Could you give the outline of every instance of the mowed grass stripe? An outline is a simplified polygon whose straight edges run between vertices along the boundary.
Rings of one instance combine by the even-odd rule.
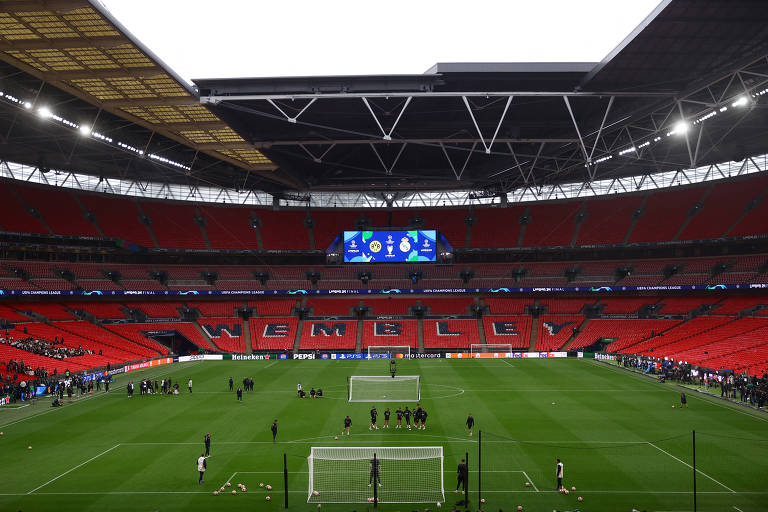
[[[575,485],[595,510],[683,510],[691,508],[690,429],[758,440],[765,437],[763,422],[702,399],[691,402],[688,410],[671,409],[679,400],[678,388],[581,360],[514,360],[511,366],[491,360],[398,360],[401,373],[422,375],[422,404],[429,410],[428,430],[408,432],[392,428],[368,431],[370,403],[346,403],[346,376],[387,374],[388,361],[255,361],[186,363],[157,369],[153,376],[170,375],[181,387],[181,396],[125,397],[125,384],[151,372],[117,376],[112,394],[105,399],[88,399],[39,416],[27,407],[21,422],[7,427],[0,441],[9,469],[0,481],[0,510],[158,510],[169,511],[280,510],[282,503],[282,454],[287,452],[292,510],[306,510],[307,458],[311,446],[440,445],[444,446],[446,499],[453,504],[454,470],[459,458],[469,451],[472,474],[470,490],[476,489],[477,434],[468,438],[464,421],[471,410],[483,435],[484,486],[490,505],[500,508],[523,504],[529,510],[577,509],[574,495],[565,497],[554,492],[554,457],[561,457],[566,465],[566,485]],[[699,511],[732,509],[734,505],[747,512],[760,510],[764,501],[765,444],[702,435],[697,446],[697,468],[735,493],[700,475]],[[195,466],[205,432],[213,433],[212,455],[203,486],[198,486]],[[212,497],[211,492],[235,472],[250,488],[245,496]],[[228,390],[227,379],[231,374],[238,384],[246,374],[256,380],[256,393],[246,393],[242,404]],[[327,400],[295,399],[296,382],[327,389]],[[258,488],[258,479],[271,480],[274,501],[267,504]],[[347,413],[353,418],[353,435],[335,441]],[[278,444],[272,445],[269,425],[275,417],[280,421]],[[381,414],[385,407],[412,406],[416,403],[375,403]],[[79,467],[75,467],[120,442],[121,446]],[[350,511],[350,506],[323,506],[332,512]],[[415,507],[385,505],[384,510],[410,510]],[[527,478],[534,482],[541,492],[523,486]],[[647,445],[654,443],[684,464]],[[194,383],[191,396],[185,388],[190,376]],[[458,388],[465,391],[455,396],[440,398]],[[24,493],[46,484],[28,496]]]

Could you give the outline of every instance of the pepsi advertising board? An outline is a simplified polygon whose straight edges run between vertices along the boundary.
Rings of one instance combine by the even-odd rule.
[[[433,230],[385,230],[381,231],[344,231],[344,263],[432,262],[436,262],[436,238],[437,232]]]

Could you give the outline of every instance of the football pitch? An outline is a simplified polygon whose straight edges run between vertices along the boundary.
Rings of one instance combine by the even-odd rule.
[[[288,461],[289,510],[317,511],[317,504],[308,504],[308,457],[311,447],[442,446],[444,455],[445,510],[451,510],[462,496],[455,494],[457,463],[469,453],[469,509],[548,511],[556,510],[680,512],[694,510],[692,490],[694,483],[692,430],[696,430],[697,511],[755,512],[768,510],[768,416],[688,391],[688,408],[680,410],[680,389],[592,360],[563,359],[533,360],[505,359],[447,360],[397,360],[400,375],[421,375],[421,403],[428,412],[427,430],[394,429],[383,429],[383,410],[416,403],[348,403],[346,378],[352,375],[388,375],[388,360],[236,361],[180,363],[117,376],[109,394],[98,393],[52,409],[48,398],[28,407],[0,408],[0,447],[3,463],[0,472],[0,511],[209,511],[281,510],[284,504],[283,453]],[[179,396],[138,396],[128,399],[124,385],[147,376],[154,379],[169,376],[182,387]],[[414,476],[394,465],[382,468],[382,487],[396,487]],[[197,464],[206,431],[213,435],[204,484],[198,484]],[[237,386],[246,376],[255,378],[255,392],[245,392],[241,404],[227,388],[230,375]],[[296,382],[324,389],[323,399],[296,398]],[[564,462],[564,486],[577,488],[566,496],[555,491],[556,457]],[[435,504],[379,504],[384,511],[436,510]],[[324,511],[372,510],[371,503],[321,505]],[[478,431],[482,431],[481,454],[482,495],[487,503],[478,503]],[[379,409],[379,430],[369,431],[371,405]],[[352,419],[351,435],[338,438],[347,413]],[[465,420],[470,412],[476,420],[474,437],[468,436]],[[270,424],[278,419],[277,443],[273,445]],[[229,481],[233,485],[217,497],[212,492]],[[231,494],[237,483],[245,484],[248,492]],[[193,379],[193,394],[185,388],[189,378]],[[259,486],[260,482],[274,487],[270,492]],[[349,479],[341,471],[338,485]]]

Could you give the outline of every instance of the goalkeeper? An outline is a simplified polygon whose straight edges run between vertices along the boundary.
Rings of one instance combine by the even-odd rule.
[[[380,459],[375,457],[370,461],[369,468],[369,482],[368,486],[371,487],[372,483],[376,483],[381,488],[380,473]]]

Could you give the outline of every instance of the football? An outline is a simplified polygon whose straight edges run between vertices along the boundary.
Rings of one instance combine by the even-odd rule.
[[[316,496],[320,495],[319,494],[319,492],[317,491],[313,491],[313,495]]]
[[[335,436],[334,439],[337,440],[338,440],[338,436]]]
[[[227,482],[226,485],[226,487],[231,487],[231,482]]]
[[[236,495],[237,493],[237,491],[235,490],[233,490],[231,491],[232,495]]]
[[[483,498],[481,498],[480,501],[481,503],[485,503],[487,501]]]
[[[528,487],[530,487],[531,483],[530,485],[530,482],[525,482],[525,486]]]
[[[577,487],[573,486],[571,488],[572,491],[574,491],[577,489],[575,488]]]
[[[225,487],[223,485],[220,489],[221,492],[224,492],[225,491]]]
[[[368,497],[367,500],[369,502],[373,502],[373,498],[372,497]]]
[[[0,431],[0,435],[4,435],[4,432]]]
[[[31,451],[32,447],[31,444],[30,446],[29,444],[28,449],[30,449]]]
[[[266,490],[272,490],[272,486],[271,485],[267,485],[265,486]]]
[[[243,492],[246,492],[247,490],[244,484],[241,488],[242,493]]]
[[[523,509],[523,507],[519,505],[517,508],[518,511],[522,511]]]
[[[270,501],[271,499],[271,497],[270,496],[266,496],[265,499],[266,501]]]
[[[437,508],[441,508],[442,505],[441,502],[437,502],[436,504]]]
[[[567,489],[565,489],[564,494],[568,495],[570,491]]]
[[[213,491],[213,494],[216,496],[220,495],[219,494],[219,492],[220,491],[217,490]]]
[[[583,501],[583,497],[580,496],[576,499],[580,502]]]
[[[264,487],[264,483],[263,482],[259,484],[260,487]]]

